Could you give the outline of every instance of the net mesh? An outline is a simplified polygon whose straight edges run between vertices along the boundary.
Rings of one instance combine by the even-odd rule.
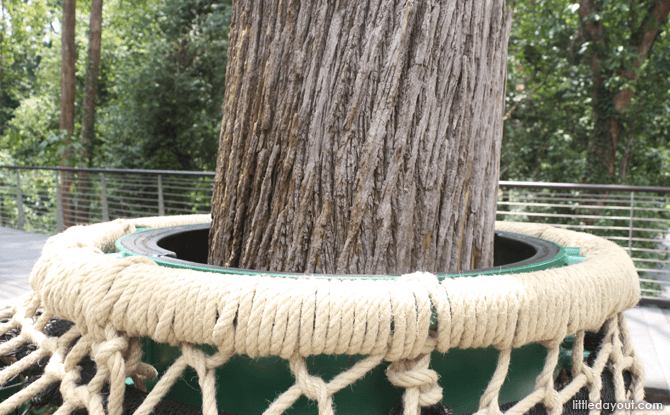
[[[454,347],[496,347],[499,351],[497,366],[480,399],[478,414],[524,414],[541,407],[550,415],[563,413],[571,399],[583,396],[589,401],[640,402],[644,399],[644,370],[633,348],[622,311],[635,305],[640,293],[632,261],[618,246],[598,238],[539,225],[497,224],[498,229],[544,237],[565,246],[582,246],[583,263],[562,268],[517,275],[485,276],[439,280],[430,274],[416,273],[390,281],[341,281],[310,278],[300,281],[250,275],[246,280],[199,272],[161,268],[145,258],[112,259],[101,253],[119,237],[141,227],[157,227],[205,222],[204,216],[131,220],[74,228],[50,239],[30,278],[34,291],[25,298],[0,307],[0,354],[8,364],[0,370],[0,384],[8,383],[18,375],[39,366],[43,373],[27,386],[0,403],[0,414],[5,414],[57,383],[63,401],[56,414],[63,415],[82,408],[93,414],[123,414],[127,377],[133,378],[137,388],[144,391],[144,380],[156,378],[156,369],[141,361],[142,353],[139,336],[149,336],[156,341],[181,346],[181,355],[131,413],[149,415],[188,366],[197,372],[205,415],[217,414],[215,370],[237,353],[252,357],[274,355],[286,359],[296,382],[268,405],[265,415],[281,415],[303,395],[315,402],[320,415],[334,414],[334,394],[354,383],[378,365],[387,365],[388,382],[405,390],[401,407],[403,415],[418,415],[423,408],[434,407],[444,398],[437,373],[430,368],[431,351],[445,352]],[[541,342],[548,350],[543,370],[538,374],[533,392],[514,404],[499,406],[499,393],[508,373],[511,349],[532,342]],[[347,370],[327,381],[309,372],[304,357],[321,353],[367,355]],[[574,334],[572,368],[560,382],[555,377],[563,338]],[[584,361],[585,334],[601,329],[602,339],[596,353]],[[55,317],[74,322],[60,328],[57,337],[52,327]],[[216,346],[216,353],[207,354],[195,346],[202,343]],[[93,360],[95,372],[87,377],[83,362]],[[437,318],[437,329],[430,329],[431,315]],[[163,284],[146,284],[159,276]]]

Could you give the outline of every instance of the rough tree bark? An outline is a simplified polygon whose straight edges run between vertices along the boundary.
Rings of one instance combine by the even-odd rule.
[[[61,164],[62,167],[71,166],[71,154],[69,150],[69,145],[74,128],[75,84],[75,15],[76,0],[63,0],[62,37],[61,89],[60,116],[60,129],[66,131],[65,140],[65,150]],[[66,227],[71,226],[75,224],[73,208],[70,199],[70,192],[73,182],[71,173],[63,171],[61,181],[62,190],[61,195],[62,208],[64,219],[64,223]]]
[[[83,102],[82,137],[83,148],[82,155],[82,160],[89,160],[91,145],[94,133],[94,127],[96,106],[95,101],[97,91],[98,75],[100,62],[101,46],[102,14],[103,0],[92,0],[91,5],[89,32],[88,59],[85,81],[85,88]],[[79,221],[88,222],[87,198],[85,195],[81,197],[82,203],[82,207],[79,211]],[[88,180],[88,176],[87,172],[81,171],[78,176],[81,184],[85,187]]]
[[[212,206],[213,223],[210,233],[210,264],[253,269],[314,273],[339,273],[398,274],[416,270],[442,272],[491,265],[506,79],[506,62],[510,23],[504,0],[436,1],[387,0],[317,1],[244,0],[235,2],[231,24],[222,125]]]

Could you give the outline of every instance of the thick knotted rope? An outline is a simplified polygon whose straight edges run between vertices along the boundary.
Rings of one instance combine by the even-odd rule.
[[[64,404],[58,414],[84,407],[93,415],[106,413],[100,394],[105,383],[110,385],[107,413],[121,415],[125,377],[131,377],[139,383],[156,375],[154,369],[140,362],[139,336],[149,336],[156,341],[181,346],[182,354],[155,386],[135,414],[148,415],[187,366],[196,369],[203,395],[203,413],[216,415],[214,370],[236,353],[252,357],[274,355],[287,359],[297,382],[274,401],[264,413],[271,415],[281,414],[303,395],[317,403],[321,415],[333,414],[333,394],[355,382],[384,360],[391,362],[386,374],[391,383],[407,390],[403,396],[405,415],[420,413],[420,408],[442,401],[438,375],[430,367],[431,351],[445,352],[453,347],[472,348],[493,346],[501,350],[497,368],[480,401],[480,413],[499,413],[498,396],[507,373],[511,348],[542,341],[549,350],[544,370],[538,377],[535,391],[505,413],[519,415],[541,402],[551,414],[560,412],[562,405],[585,385],[592,399],[599,399],[600,377],[606,365],[613,369],[618,399],[643,399],[643,369],[633,350],[621,312],[636,305],[640,295],[639,283],[632,261],[618,245],[593,236],[531,224],[498,223],[496,229],[543,237],[565,246],[579,246],[585,259],[581,264],[524,274],[437,279],[433,274],[415,273],[393,280],[342,280],[305,277],[301,280],[253,275],[243,277],[160,267],[145,257],[111,258],[102,254],[120,237],[140,227],[159,227],[207,222],[207,216],[124,220],[70,229],[49,239],[31,276],[32,294],[23,302],[1,308],[0,335],[14,328],[22,329],[18,338],[0,345],[0,355],[27,340],[39,346],[35,352],[0,371],[0,384],[43,357],[52,356],[41,379],[0,404],[0,414],[6,413],[54,381],[60,381]],[[359,354],[369,356],[328,382],[308,373],[303,357],[317,354]],[[558,346],[565,336],[577,334],[572,382],[561,391],[554,390],[553,377],[558,358]],[[596,331],[606,322],[609,331],[593,367],[584,364],[579,352],[585,331]],[[76,323],[61,339],[46,337],[41,331],[52,315]],[[77,364],[85,355],[95,358],[97,373],[88,384],[79,385]],[[210,357],[193,345],[210,343],[219,351]],[[622,373],[627,370],[633,374],[632,395],[625,387]],[[433,309],[438,323],[436,331],[429,328]],[[67,348],[80,335],[72,350]]]
[[[421,407],[431,406],[441,401],[442,397],[442,389],[438,384],[438,374],[429,368],[430,358],[430,354],[424,354],[416,359],[397,361],[390,365],[387,371],[387,375],[390,382],[396,386],[407,389],[402,399],[404,399],[405,415],[419,415]]]

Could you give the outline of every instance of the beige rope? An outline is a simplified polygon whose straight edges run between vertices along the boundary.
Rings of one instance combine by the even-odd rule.
[[[0,328],[0,334],[14,327],[21,327],[20,341],[29,340],[40,346],[36,352],[0,372],[0,380],[10,377],[44,355],[53,355],[42,379],[0,404],[0,414],[6,413],[55,379],[62,380],[61,389],[65,402],[59,413],[84,406],[93,414],[104,414],[100,393],[105,382],[111,384],[108,413],[120,415],[125,378],[152,379],[156,371],[140,362],[139,336],[146,335],[159,342],[182,346],[182,355],[163,376],[136,413],[147,415],[188,365],[199,374],[205,415],[216,414],[214,370],[236,353],[252,357],[274,355],[288,360],[297,382],[270,405],[265,414],[281,414],[302,395],[317,402],[320,414],[333,414],[333,394],[354,382],[384,360],[392,363],[386,373],[391,384],[407,389],[403,398],[406,415],[420,413],[420,408],[442,400],[437,374],[429,368],[431,351],[444,352],[454,347],[471,348],[494,346],[501,351],[497,368],[480,401],[480,413],[499,413],[498,395],[508,371],[510,348],[541,341],[549,350],[545,367],[538,377],[535,391],[506,412],[513,415],[522,414],[537,403],[543,403],[551,414],[560,412],[562,405],[584,386],[589,387],[590,399],[600,399],[600,375],[607,364],[614,372],[618,400],[626,398],[622,372],[629,369],[634,377],[634,399],[642,400],[644,371],[633,350],[621,312],[636,305],[640,295],[638,276],[628,255],[614,243],[592,236],[535,224],[496,223],[496,229],[542,237],[564,246],[579,246],[585,259],[581,264],[524,274],[449,278],[440,281],[432,274],[418,272],[393,280],[344,280],[303,277],[300,281],[278,277],[226,275],[160,267],[146,257],[111,258],[101,254],[120,237],[142,227],[158,227],[208,222],[207,215],[124,220],[70,229],[49,239],[31,275],[32,294],[23,304],[0,307],[0,315],[12,320]],[[558,345],[566,335],[577,334],[576,351],[585,331],[596,331],[607,322],[608,337],[592,369],[575,358],[572,382],[562,391],[554,390],[553,374],[558,358]],[[302,358],[316,354],[360,354],[369,356],[328,382],[309,374]],[[60,340],[46,337],[40,330],[51,315],[75,322],[75,326]],[[78,374],[76,361],[87,354],[96,359],[97,375],[88,385],[77,386]],[[211,344],[220,350],[214,356],[206,356],[194,344]],[[429,330],[431,306],[437,314],[438,330]],[[75,336],[83,336],[68,353],[65,341]],[[32,319],[39,306],[46,312],[35,324]],[[0,345],[0,352],[14,348],[18,340]]]

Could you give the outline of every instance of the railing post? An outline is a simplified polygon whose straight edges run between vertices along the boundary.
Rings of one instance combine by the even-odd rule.
[[[630,196],[630,210],[629,231],[628,252],[631,257],[632,255],[632,241],[634,213],[634,193],[635,192],[631,191]]]
[[[105,174],[101,172],[101,187],[102,209],[102,221],[107,222],[111,219],[109,218],[108,203],[106,189],[106,185]]]
[[[162,180],[162,176],[158,174],[158,200],[159,216],[163,216],[165,215],[164,202],[163,193]]]
[[[16,171],[16,183],[17,187],[16,194],[17,209],[18,213],[17,218],[17,228],[23,231],[25,224],[25,219],[23,206],[22,195],[21,183],[20,178],[20,173],[18,169]]]
[[[57,230],[56,228],[57,233],[63,232],[65,227],[64,225],[64,221],[62,201],[62,195],[61,186],[62,186],[60,178],[61,178],[60,172],[58,170],[54,171],[55,175],[56,193],[56,222]]]

